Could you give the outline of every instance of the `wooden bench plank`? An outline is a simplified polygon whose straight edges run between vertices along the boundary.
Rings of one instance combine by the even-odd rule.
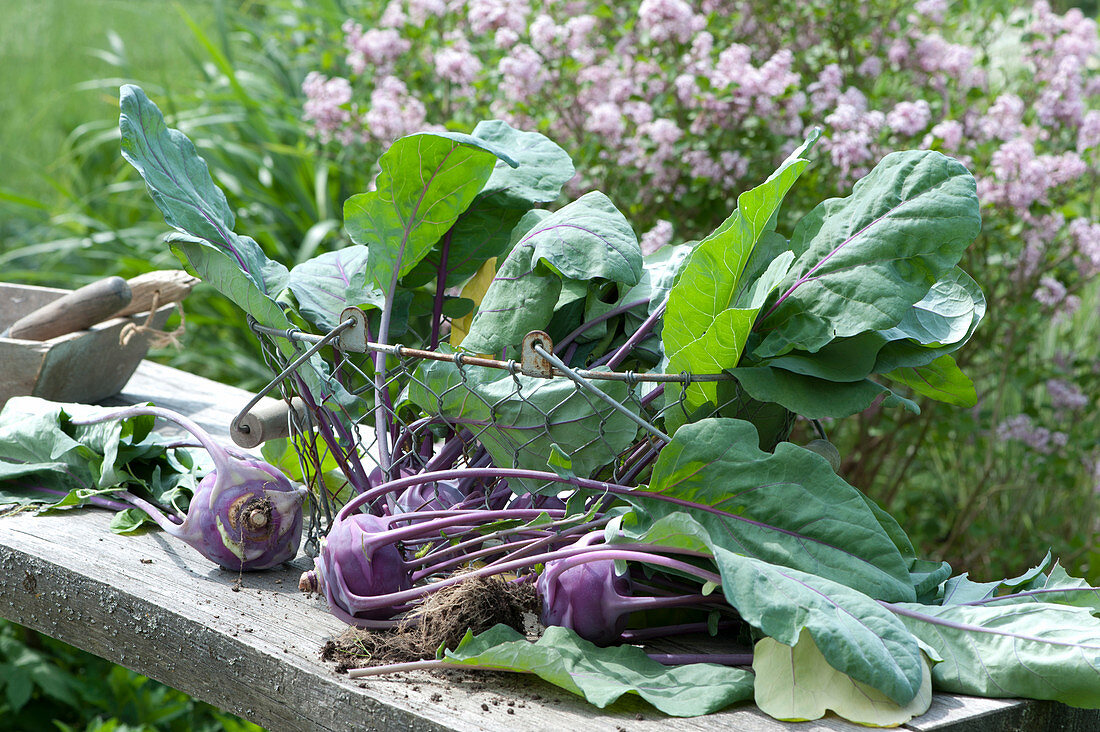
[[[322,600],[297,592],[297,578],[312,563],[305,555],[279,569],[241,575],[215,567],[191,549],[155,531],[125,538],[108,532],[109,512],[84,509],[51,516],[11,515],[0,518],[0,615],[137,671],[274,730],[594,730],[601,732],[664,730],[748,732],[817,731],[852,732],[865,729],[833,717],[793,725],[776,722],[747,704],[695,719],[669,719],[633,696],[603,711],[532,676],[454,671],[442,675],[420,672],[350,681],[319,658],[323,644],[346,628],[325,610]],[[924,732],[1026,729],[1100,730],[1100,713],[1069,709],[1063,705],[1028,701],[979,699],[936,694],[931,711],[905,728]],[[116,403],[147,401],[187,414],[214,434],[226,436],[230,420],[249,399],[249,393],[146,361]]]

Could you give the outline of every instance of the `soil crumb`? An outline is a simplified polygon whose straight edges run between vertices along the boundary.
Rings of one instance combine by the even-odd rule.
[[[352,668],[405,662],[435,658],[437,648],[456,648],[468,630],[478,634],[501,622],[523,634],[530,615],[539,611],[537,594],[532,584],[514,584],[496,576],[483,578],[471,578],[429,595],[427,599],[407,614],[398,627],[392,630],[379,630],[351,627],[337,638],[326,643],[321,654],[324,660],[336,663],[336,671],[341,674]]]

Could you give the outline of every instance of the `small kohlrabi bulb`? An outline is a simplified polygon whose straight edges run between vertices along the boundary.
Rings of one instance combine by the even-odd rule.
[[[558,625],[573,629],[580,637],[604,647],[617,641],[625,629],[631,607],[632,583],[629,576],[617,574],[612,559],[590,561],[577,564],[567,559],[549,561],[535,584],[542,603],[541,621],[545,626]],[[558,568],[570,564],[565,570]]]
[[[179,535],[206,556],[227,569],[248,571],[269,568],[294,558],[299,546],[302,530],[302,504],[307,489],[295,485],[274,467],[260,461],[236,460],[219,470],[212,471],[200,482]]]
[[[397,609],[392,607],[368,607],[375,597],[405,590],[411,587],[411,578],[399,548],[385,537],[388,527],[385,519],[370,514],[352,514],[334,522],[328,534],[322,541],[320,553],[314,560],[315,569],[302,575],[298,588],[304,592],[314,592],[324,595],[331,612],[346,623],[356,624],[361,621],[384,620],[393,616]]]
[[[293,483],[278,469],[258,459],[232,455],[203,429],[188,418],[164,408],[138,405],[108,411],[90,418],[73,419],[71,423],[85,425],[146,415],[172,421],[191,433],[209,454],[215,468],[200,481],[182,524],[172,520],[155,506],[139,497],[120,491],[116,495],[144,511],[167,533],[186,542],[212,561],[229,570],[244,571],[267,569],[294,558],[298,550],[302,531],[302,505],[308,491],[305,487]]]
[[[443,481],[420,483],[411,486],[400,493],[395,501],[395,513],[408,513],[418,511],[436,511],[450,509],[463,500],[466,496],[456,480],[443,480]]]

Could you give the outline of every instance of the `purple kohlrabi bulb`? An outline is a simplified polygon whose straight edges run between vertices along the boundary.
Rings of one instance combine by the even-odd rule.
[[[458,481],[450,480],[422,483],[411,486],[400,494],[395,501],[395,513],[407,513],[417,511],[433,511],[450,509],[465,498],[465,494],[458,485]]]
[[[294,484],[274,467],[257,460],[233,460],[227,465],[206,475],[199,484],[184,522],[178,529],[178,536],[192,545],[205,556],[227,569],[245,571],[265,569],[294,558],[299,546],[302,530],[302,506],[307,490]]]
[[[167,517],[156,505],[120,489],[115,495],[144,511],[167,533],[186,542],[210,560],[229,570],[244,571],[265,569],[292,559],[297,553],[302,531],[302,504],[308,492],[304,486],[295,485],[275,467],[247,455],[231,454],[201,427],[185,416],[164,408],[148,405],[136,405],[111,410],[72,421],[73,425],[87,425],[141,416],[150,416],[176,423],[192,435],[207,451],[215,466],[199,483],[183,521]]]
[[[377,596],[405,590],[411,588],[411,579],[400,551],[395,544],[381,536],[389,529],[385,519],[370,514],[354,514],[335,522],[322,543],[320,554],[314,559],[315,569],[302,575],[299,587],[302,591],[324,594],[333,615],[350,624],[364,621],[389,619],[396,609],[389,606],[377,608],[364,607]]]
[[[535,584],[542,602],[541,622],[546,626],[557,625],[572,629],[582,638],[602,646],[616,642],[626,627],[632,585],[630,577],[616,574],[613,560],[596,560],[570,566],[563,570],[557,568],[570,559],[549,561]]]

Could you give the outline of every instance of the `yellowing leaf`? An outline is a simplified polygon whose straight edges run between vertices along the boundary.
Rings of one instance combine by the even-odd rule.
[[[767,637],[757,643],[754,650],[753,669],[756,675],[755,688],[755,701],[759,708],[774,718],[785,721],[802,721],[819,719],[829,710],[844,718],[861,725],[876,727],[896,727],[927,711],[931,701],[931,671],[927,657],[922,653],[922,683],[916,697],[905,706],[900,706],[872,687],[852,679],[828,665],[809,632],[804,629],[793,648]]]
[[[461,297],[473,300],[476,309],[464,317],[453,320],[451,326],[450,344],[456,348],[460,345],[467,335],[477,307],[481,304],[486,292],[496,273],[496,256],[486,260],[474,275],[462,288]]]

